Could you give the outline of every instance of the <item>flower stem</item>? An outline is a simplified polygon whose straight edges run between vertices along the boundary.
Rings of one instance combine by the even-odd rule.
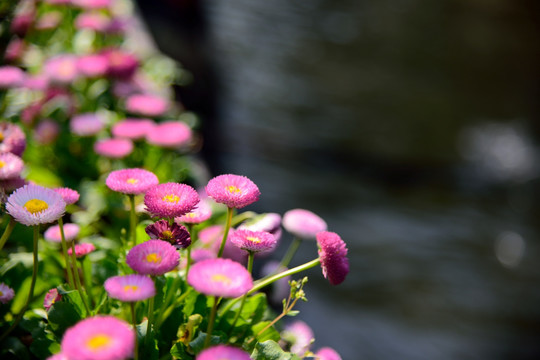
[[[136,228],[137,224],[137,217],[135,209],[135,197],[132,193],[128,195],[130,202],[130,231],[132,246],[138,245],[137,244]]]
[[[65,266],[67,274],[67,278],[69,286],[73,289],[77,288],[76,287],[74,281],[72,270],[72,267],[70,266],[68,253],[67,250],[67,245],[66,243],[62,217],[61,219],[60,217],[58,220],[61,238],[61,244],[64,257],[65,261]]]
[[[138,341],[137,326],[135,308],[135,302],[130,302],[131,313],[132,317],[132,322],[135,334],[135,341],[134,356],[134,360],[138,360]]]
[[[2,250],[7,240],[10,236],[13,230],[16,223],[16,222],[13,217],[10,217],[9,223],[8,224],[1,238],[0,239],[0,250]]]
[[[187,255],[186,253],[187,258],[185,274],[185,279],[187,280],[188,275],[192,260],[191,257],[191,249],[193,246],[196,240],[193,229],[193,224],[186,224],[186,227],[190,235],[191,243],[187,248]]]
[[[223,237],[217,256],[219,258],[223,257],[222,256],[225,245],[231,224],[234,208],[227,207],[227,217]]]
[[[148,349],[150,338],[150,334],[152,330],[152,325],[154,318],[154,302],[155,296],[149,298],[148,309],[148,318],[146,334],[145,343],[145,348],[148,353],[149,353],[149,349]],[[155,278],[156,277],[152,276],[152,280],[153,280],[155,284]]]
[[[210,345],[213,328],[216,316],[218,303],[218,298],[215,296],[213,296],[213,305],[210,316],[207,330],[206,337],[204,342],[203,349],[207,348]]]
[[[249,251],[248,254],[248,262],[247,269],[250,274],[252,274],[252,273],[254,258],[255,253],[251,251]]]
[[[301,244],[302,240],[300,238],[296,237],[295,237],[289,247],[280,264],[281,265],[276,268],[284,267],[288,267],[290,263],[296,252]]]
[[[20,322],[33,297],[35,285],[37,277],[38,267],[38,247],[39,229],[39,225],[35,225],[33,235],[33,269],[31,282],[28,296],[26,301],[22,309],[21,309],[14,322],[9,329],[0,336],[0,342],[10,333],[15,329]]]
[[[87,312],[87,316],[91,316],[91,313],[85,293],[83,293],[82,287],[80,279],[76,256],[75,245],[74,241],[72,241],[71,244],[71,248],[72,252],[71,254],[72,260],[73,270],[75,281],[76,288],[81,298]]]

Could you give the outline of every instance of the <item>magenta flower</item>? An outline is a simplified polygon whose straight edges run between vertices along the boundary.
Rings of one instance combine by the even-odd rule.
[[[16,88],[22,85],[25,79],[26,73],[18,67],[14,66],[4,65],[6,66],[0,66],[0,89]]]
[[[333,349],[329,347],[323,347],[316,352],[315,356],[320,360],[342,360],[341,356]]]
[[[26,77],[23,87],[30,90],[45,91],[49,85],[49,78],[44,74],[37,74],[35,75],[30,75]],[[41,109],[42,105],[43,104],[38,102],[37,107],[36,105],[35,109]]]
[[[165,183],[154,186],[147,191],[144,198],[144,203],[148,211],[155,217],[170,218],[178,217],[190,212],[196,207],[200,200],[198,194],[195,189],[188,185],[177,183]]]
[[[281,216],[276,213],[264,213],[257,216],[246,221],[236,228],[239,230],[264,231],[268,232],[275,236],[276,242],[276,246],[280,239],[282,234],[281,225]]]
[[[79,30],[83,29],[87,29],[92,30],[96,32],[105,32],[108,27],[110,22],[110,18],[103,13],[95,12],[83,12],[76,17],[74,25]]]
[[[314,239],[317,233],[321,231],[325,231],[327,229],[327,225],[325,221],[317,215],[308,210],[302,209],[294,209],[286,212],[283,217],[283,226],[288,232],[301,239]]]
[[[34,130],[34,138],[38,144],[43,145],[48,145],[52,143],[56,140],[58,136],[60,131],[60,127],[58,123],[50,119],[42,119],[37,125]]]
[[[168,101],[158,96],[146,94],[137,94],[131,96],[127,98],[126,103],[126,110],[131,113],[139,115],[144,116],[154,117],[163,115],[167,111],[169,107]]]
[[[253,203],[259,199],[260,193],[259,189],[251,180],[244,176],[228,174],[215,177],[209,181],[205,189],[208,196],[215,200],[216,202],[224,204],[231,208],[242,208]]]
[[[200,201],[197,207],[190,212],[182,216],[175,218],[175,221],[188,224],[198,224],[203,222],[207,220],[211,217],[212,213],[212,209],[211,208],[206,201]]]
[[[120,193],[137,195],[139,194],[143,194],[150,188],[158,184],[159,182],[157,176],[153,173],[144,169],[134,168],[129,169],[124,169],[113,171],[109,174],[106,180],[106,185],[112,190]]]
[[[78,243],[80,244],[75,244],[75,254],[76,258],[80,258],[83,257],[92,252],[96,249],[94,244],[90,243]],[[69,248],[67,251],[70,256],[72,253],[72,248]]]
[[[74,190],[70,188],[64,187],[62,188],[58,188],[52,189],[56,192],[61,195],[62,198],[67,205],[69,205],[73,204],[78,201],[80,197],[79,193],[75,190]]]
[[[168,121],[160,123],[155,126],[147,133],[146,138],[147,142],[150,144],[162,147],[171,148],[178,148],[188,144],[192,137],[192,132],[189,126],[183,122],[179,121]]]
[[[167,220],[160,220],[150,225],[145,228],[146,233],[150,236],[151,239],[157,239],[168,242],[173,245],[176,249],[187,248],[191,243],[191,239],[190,234],[184,226],[173,223],[171,226]]]
[[[97,154],[105,157],[117,159],[122,158],[130,154],[133,150],[134,146],[132,142],[129,139],[114,138],[110,139],[106,139],[97,141],[94,144],[94,150]]]
[[[25,225],[30,226],[53,222],[59,219],[64,214],[66,205],[61,196],[54,191],[37,185],[29,184],[18,189],[9,196],[6,205],[6,211],[17,221]]]
[[[43,306],[47,312],[52,306],[55,302],[61,301],[62,297],[59,293],[57,289],[58,288],[51,288],[47,293],[44,298]]]
[[[239,248],[247,251],[251,253],[266,252],[270,251],[275,247],[276,243],[274,236],[270,233],[263,231],[237,230],[228,235],[228,239],[230,242]]]
[[[10,152],[20,157],[24,151],[26,147],[26,137],[24,133],[18,125],[13,124],[9,122],[0,122],[0,153],[6,152]]]
[[[304,322],[300,320],[297,320],[287,325],[286,325],[282,333],[282,337],[286,340],[291,343],[290,351],[298,356],[303,357],[310,347],[312,342],[313,342],[314,336],[312,329]]]
[[[110,297],[125,302],[130,302],[141,301],[149,298],[155,296],[156,292],[154,281],[150,278],[144,275],[134,274],[122,276],[114,276],[107,279],[104,284],[104,287]]]
[[[63,225],[64,233],[66,242],[70,242],[74,240],[79,234],[80,228],[77,224],[71,223],[67,223]],[[59,225],[53,225],[47,229],[44,233],[44,239],[48,241],[52,242],[61,243],[61,238],[60,229]]]
[[[70,84],[77,78],[79,74],[77,66],[77,59],[74,55],[68,54],[62,54],[53,57],[45,61],[44,68],[44,72],[48,77],[51,82],[59,84]]]
[[[154,128],[155,124],[152,120],[148,119],[136,119],[128,118],[113,125],[111,129],[113,136],[120,138],[125,138],[133,140],[137,140],[145,138],[148,133]]]
[[[8,286],[4,283],[0,283],[0,302],[4,304],[5,304],[12,300],[14,296],[14,290]]]
[[[102,54],[90,54],[82,56],[77,59],[77,67],[80,73],[85,76],[91,78],[104,76],[107,72],[109,63],[106,57]]]
[[[198,236],[199,241],[206,245],[209,245],[214,244],[219,241],[220,241],[223,236],[223,226],[221,225],[211,225],[209,226],[204,228],[199,231]]]
[[[227,345],[217,345],[206,349],[197,355],[196,360],[250,360],[250,354],[239,348]]]
[[[175,269],[179,264],[179,260],[180,256],[175,247],[166,241],[158,240],[149,240],[136,246],[135,246],[129,251],[126,257],[126,263],[135,271],[144,275],[162,275]]]
[[[345,242],[336,233],[324,231],[316,234],[317,241],[320,248],[318,251],[324,277],[327,278],[332,285],[338,285],[344,281],[349,271],[349,264],[347,256],[347,250]]]
[[[24,162],[20,157],[9,152],[4,153],[0,153],[0,180],[4,180],[19,177],[24,167]]]
[[[129,358],[132,356],[135,344],[135,333],[129,324],[112,316],[94,316],[80,321],[65,332],[61,344],[61,351],[68,359],[87,360],[119,360]]]
[[[91,136],[95,135],[101,131],[105,126],[104,122],[100,116],[94,113],[86,113],[82,114],[79,114],[70,119],[70,128],[71,132],[79,136]]]
[[[123,51],[123,50],[116,48],[112,49],[104,50],[103,55],[107,57],[108,63],[108,69],[107,74],[115,78],[125,79],[130,78],[134,75],[139,65],[137,58],[132,54]]]
[[[209,259],[198,262],[192,266],[189,272],[187,281],[198,292],[206,295],[230,298],[234,298],[244,295],[253,287],[253,283],[251,275],[244,266],[230,259],[217,258],[215,259]]]

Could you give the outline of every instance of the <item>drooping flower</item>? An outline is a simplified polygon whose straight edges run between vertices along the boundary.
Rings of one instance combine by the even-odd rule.
[[[58,288],[51,288],[47,293],[44,298],[43,307],[44,305],[45,310],[49,310],[55,302],[61,301],[62,297],[59,293],[57,289]]]
[[[0,302],[4,304],[5,304],[12,300],[14,296],[14,290],[10,287],[4,283],[0,283]]]
[[[24,71],[19,68],[15,66],[6,65],[4,66],[0,66],[0,89],[16,88],[22,85],[26,76]]]
[[[96,135],[98,133],[106,126],[103,120],[98,114],[92,113],[84,113],[74,116],[70,121],[70,128],[71,132],[79,136],[83,137]]]
[[[192,137],[192,132],[190,128],[186,123],[179,121],[168,121],[157,124],[146,134],[146,139],[149,144],[167,148],[178,148],[188,144]]]
[[[80,244],[75,244],[75,254],[76,258],[80,258],[83,257],[92,252],[96,249],[94,244],[90,243],[78,243]],[[69,248],[67,251],[70,256],[72,253],[72,248]]]
[[[206,349],[197,355],[196,360],[250,360],[250,355],[246,352],[243,349],[227,345],[217,345]]]
[[[253,281],[251,275],[243,265],[230,259],[217,258],[204,260],[196,263],[192,266],[189,272],[187,281],[197,292],[207,295],[229,298],[233,298],[241,296],[248,292],[253,286]]]
[[[286,340],[291,344],[290,351],[298,356],[303,357],[310,347],[314,339],[314,335],[312,329],[304,322],[300,320],[297,320],[287,325],[286,325],[282,333],[282,337]]]
[[[205,200],[201,200],[196,208],[182,216],[175,218],[175,221],[179,223],[194,224],[198,224],[203,222],[207,220],[211,217],[212,213],[212,209]]]
[[[230,208],[242,208],[253,203],[259,199],[260,192],[257,186],[248,178],[244,176],[230,174],[226,174],[215,177],[209,181],[205,189],[208,196],[215,200],[216,202],[225,204]]]
[[[275,247],[276,243],[274,236],[270,233],[263,231],[236,230],[229,234],[228,240],[233,244],[239,248],[247,251],[251,253],[266,252],[270,251]]]
[[[122,158],[130,154],[133,150],[134,146],[132,142],[128,139],[116,138],[109,139],[105,139],[94,142],[94,151],[98,154],[105,157],[112,158]]]
[[[65,332],[61,344],[61,351],[68,359],[87,360],[120,360],[128,358],[132,356],[135,344],[135,333],[129,324],[112,316],[94,316],[80,321]]]
[[[315,354],[316,357],[320,360],[342,360],[341,356],[333,349],[329,347],[323,347],[318,350]]]
[[[10,152],[20,157],[24,151],[26,147],[26,137],[24,133],[18,125],[8,122],[0,122],[0,152]]]
[[[79,200],[80,196],[80,195],[77,191],[70,188],[64,187],[60,188],[58,188],[52,189],[56,192],[61,195],[62,198],[67,205],[69,205],[73,204]]]
[[[338,285],[344,281],[349,271],[349,262],[347,256],[348,251],[345,243],[338,234],[332,232],[322,231],[317,234],[316,236],[319,247],[320,247],[318,251],[324,277],[333,285]]]
[[[37,185],[30,184],[22,187],[13,192],[9,197],[6,204],[6,210],[15,220],[25,225],[30,226],[53,222],[60,218],[64,214],[66,205],[61,196],[54,191]]]
[[[60,54],[46,60],[44,64],[44,72],[48,77],[51,82],[59,84],[70,84],[77,78],[79,74],[77,66],[77,59],[74,55],[68,54]]]
[[[20,157],[9,152],[4,153],[0,153],[0,180],[4,180],[19,177],[24,167],[24,162]]]
[[[145,138],[148,133],[152,130],[155,124],[152,120],[148,119],[141,119],[127,118],[113,125],[111,130],[114,137],[125,138],[133,140],[137,140]]]
[[[180,256],[175,247],[166,241],[158,240],[149,240],[136,246],[135,246],[129,251],[126,257],[126,263],[135,271],[144,275],[162,275],[175,269],[179,264],[179,260]]]
[[[106,184],[111,190],[126,194],[143,194],[150,188],[158,184],[159,180],[155,174],[147,170],[138,168],[131,168],[129,169],[124,169],[113,171],[109,174],[106,180]]]
[[[168,242],[173,245],[176,249],[187,248],[191,243],[191,239],[190,234],[187,229],[183,226],[175,223],[171,224],[166,220],[159,220],[153,224],[149,225],[145,228],[146,233],[150,236],[151,239],[157,239]]]
[[[87,55],[81,56],[77,59],[77,67],[81,74],[87,77],[91,78],[104,76],[108,69],[108,61],[106,57],[102,54],[91,54]]]
[[[104,284],[104,287],[110,297],[125,302],[130,302],[141,301],[149,298],[155,296],[156,292],[154,281],[150,278],[144,275],[136,274],[129,274],[131,275],[119,276],[114,276],[107,279]]]
[[[238,230],[265,231],[270,233],[274,235],[277,243],[281,237],[282,233],[281,226],[281,216],[276,213],[264,213],[247,220],[237,227]]]
[[[154,117],[163,115],[168,109],[169,105],[168,101],[158,96],[147,94],[136,94],[127,98],[126,103],[126,110],[133,114],[144,116]]]
[[[48,145],[54,142],[57,138],[60,131],[60,127],[58,123],[50,119],[43,119],[35,127],[33,136],[37,143],[41,145]]]
[[[63,226],[65,238],[66,242],[70,242],[74,240],[79,234],[80,228],[77,224],[71,223],[65,223]],[[59,225],[53,225],[47,229],[44,233],[44,239],[48,241],[52,242],[61,243],[61,236],[60,229]]]
[[[316,214],[308,210],[302,209],[294,209],[286,212],[283,217],[283,227],[290,233],[301,239],[314,239],[317,233],[321,231],[325,231],[327,228],[326,222]]]
[[[190,212],[196,207],[200,200],[197,191],[188,185],[177,183],[165,183],[154,186],[147,191],[144,198],[144,203],[148,211],[155,217],[170,218],[178,217]]]

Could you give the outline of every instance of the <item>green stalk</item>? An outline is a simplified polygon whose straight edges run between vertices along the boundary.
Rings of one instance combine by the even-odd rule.
[[[254,258],[255,253],[251,251],[248,251],[248,264],[247,269],[250,274],[252,274],[252,273]]]
[[[71,248],[72,252],[71,254],[73,267],[73,271],[75,279],[75,282],[76,288],[81,298],[87,312],[87,316],[91,316],[91,313],[85,293],[83,293],[82,287],[79,274],[76,256],[75,247],[75,243],[73,240],[71,243]]]
[[[67,245],[66,243],[64,230],[63,226],[63,222],[62,218],[59,218],[58,221],[60,230],[61,240],[61,244],[64,257],[65,261],[65,266],[67,274],[67,277],[68,283],[72,290],[76,288],[74,282],[72,271],[72,268],[69,263],[69,258],[67,250]]]
[[[191,244],[187,247],[187,260],[185,274],[185,279],[187,280],[188,275],[192,260],[191,257],[191,249],[194,244],[196,240],[193,230],[193,224],[186,224],[186,227],[190,235],[191,240]]]
[[[137,224],[137,217],[135,209],[135,197],[132,193],[128,195],[130,202],[130,231],[132,246],[138,245],[137,244],[136,228]]]
[[[207,348],[210,345],[211,337],[216,316],[218,303],[218,300],[216,296],[213,296],[213,306],[211,312],[208,326],[206,336],[203,347],[203,349]]]
[[[13,230],[16,223],[16,222],[13,217],[10,217],[9,223],[8,224],[1,238],[0,239],[0,250],[2,250],[7,240],[10,236]]]
[[[233,321],[229,334],[230,335],[236,324],[243,308],[247,297],[247,293],[242,296],[242,301]],[[255,253],[251,251],[248,251],[248,265],[247,269],[250,274],[252,273],[254,258]]]
[[[278,266],[278,270],[281,267],[288,267],[292,259],[302,242],[301,238],[295,237],[289,247],[280,264],[280,266]]]
[[[155,296],[149,298],[148,309],[148,318],[146,334],[145,343],[145,347],[148,352],[148,348],[150,339],[150,335],[154,318],[154,300]],[[151,276],[151,277],[155,284],[155,276]]]
[[[131,313],[132,317],[132,322],[135,333],[135,341],[134,356],[134,360],[138,360],[138,341],[137,326],[135,308],[135,302],[130,302]]]
[[[95,304],[92,293],[92,282],[91,269],[92,265],[86,255],[80,262],[82,267],[83,275],[84,286],[86,290],[86,294],[88,297],[89,302],[92,307],[96,306],[95,305]]]
[[[20,322],[33,297],[35,285],[37,277],[38,267],[38,247],[39,229],[39,225],[35,225],[33,235],[33,269],[32,276],[29,293],[26,301],[22,309],[21,309],[14,322],[9,329],[0,336],[0,342],[15,329]]]
[[[227,211],[227,217],[223,237],[217,256],[219,258],[223,257],[222,256],[225,245],[231,224],[234,208],[229,208],[228,206]]]

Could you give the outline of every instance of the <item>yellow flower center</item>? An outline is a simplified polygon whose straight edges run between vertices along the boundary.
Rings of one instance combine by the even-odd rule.
[[[242,191],[237,187],[233,185],[230,185],[225,188],[231,193],[238,193]]]
[[[214,282],[222,283],[226,285],[228,285],[231,283],[231,279],[227,275],[221,274],[214,274],[213,276],[212,274],[211,280]]]
[[[247,236],[249,237],[246,237],[247,240],[254,243],[260,243],[261,241],[262,240],[257,237]]]
[[[134,178],[130,178],[126,180],[126,183],[131,184],[136,184],[140,181],[139,180]]]
[[[3,141],[4,139],[4,135],[0,130],[0,141]]]
[[[102,334],[97,334],[89,339],[86,344],[87,344],[88,348],[93,351],[97,351],[103,348],[108,346],[111,342],[111,338],[109,336]]]
[[[1,161],[0,162],[0,168],[3,168],[5,166],[5,162]]]
[[[48,209],[48,205],[45,201],[37,199],[31,199],[24,204],[24,208],[29,212],[33,214],[35,214],[44,211],[44,210]]]
[[[2,291],[0,289],[0,297],[4,295]]]
[[[125,285],[123,288],[124,291],[127,292],[131,292],[136,291],[140,288],[138,286],[134,285]]]
[[[178,203],[180,199],[180,197],[176,195],[174,195],[170,194],[172,195],[167,195],[162,198],[162,200],[167,202],[174,203]]]
[[[146,258],[145,258],[147,262],[152,263],[156,263],[156,264],[160,263],[162,259],[160,255],[156,253],[151,253],[147,255]]]
[[[161,234],[164,239],[172,239],[173,235],[171,231],[170,230],[166,230],[161,233],[163,234]]]

